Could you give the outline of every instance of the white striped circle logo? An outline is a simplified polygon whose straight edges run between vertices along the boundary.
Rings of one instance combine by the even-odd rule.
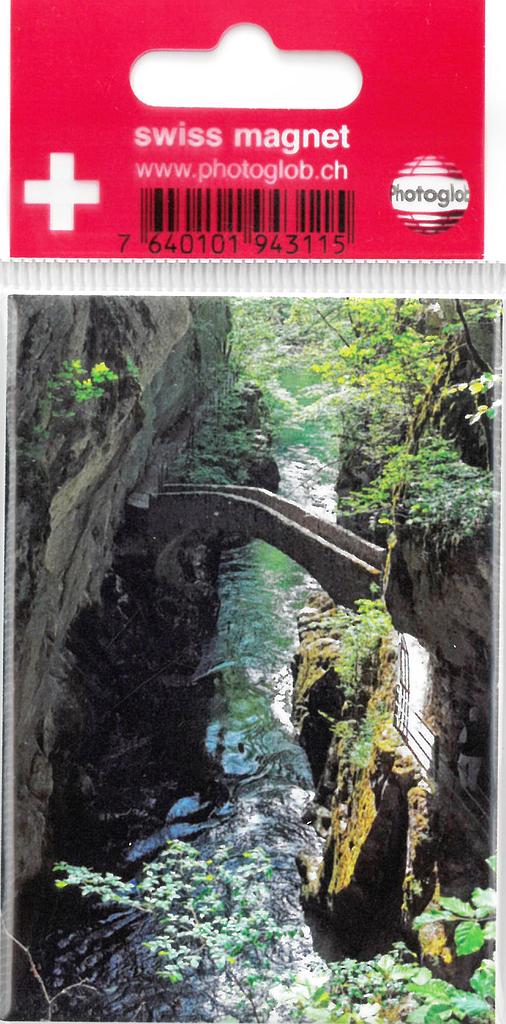
[[[393,209],[408,228],[423,234],[433,234],[450,229],[461,219],[468,207],[470,198],[470,192],[468,183],[456,165],[441,157],[433,156],[418,157],[406,165],[392,183],[391,198]]]

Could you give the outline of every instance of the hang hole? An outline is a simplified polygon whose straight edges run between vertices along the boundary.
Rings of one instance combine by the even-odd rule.
[[[361,92],[363,79],[359,65],[350,55],[335,51],[288,51],[278,49],[267,32],[257,25],[243,24],[231,27],[223,34],[217,47],[211,50],[155,50],[142,54],[131,67],[130,83],[135,96],[148,106],[159,107],[256,108],[265,109],[338,109],[350,105]]]

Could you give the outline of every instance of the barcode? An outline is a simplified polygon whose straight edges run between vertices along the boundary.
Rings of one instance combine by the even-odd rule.
[[[141,188],[140,193],[140,241],[147,243],[152,233],[237,233],[247,242],[260,233],[313,234],[331,233],[340,236],[350,244],[355,240],[355,191],[346,189],[309,189],[179,188]]]

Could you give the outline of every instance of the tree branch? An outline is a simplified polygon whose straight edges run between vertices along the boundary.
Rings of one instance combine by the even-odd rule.
[[[492,373],[493,369],[480,354],[473,343],[468,323],[464,313],[462,305],[460,300],[456,300],[456,307],[458,315],[463,327],[464,335],[467,347],[478,368],[484,373]]]
[[[345,345],[348,345],[349,343],[342,333],[338,330],[321,310],[317,307],[315,307],[317,313],[320,317],[335,334],[342,340]]]
[[[261,1024],[261,1019],[258,1013],[253,996],[247,987],[242,983],[240,979],[230,967],[227,968],[229,976],[234,984],[235,984],[251,1006],[252,1011],[255,1021]]]
[[[77,988],[86,988],[94,992],[98,991],[95,987],[85,981],[80,981],[72,984],[61,989],[51,997],[43,979],[36,965],[29,948],[8,931],[3,919],[1,923],[4,932],[10,941],[18,947],[25,955],[29,964],[30,972],[38,984],[43,996],[47,1009],[47,1019],[51,1020],[52,1005],[62,996]]]
[[[470,353],[476,364],[482,373],[493,373],[493,369],[482,357],[475,347],[471,337],[470,329],[461,304],[460,300],[456,300],[456,309],[463,327],[465,342]],[[484,430],[487,453],[487,457],[488,467],[491,468],[493,461],[493,442],[491,425],[487,415],[481,417],[480,422]],[[488,397],[487,393],[483,396],[485,404],[489,405]]]
[[[51,1005],[51,999],[46,986],[36,966],[29,948],[23,944],[7,930],[4,922],[2,920],[2,928],[7,936],[25,955],[28,961],[31,973],[37,982],[42,992],[45,1001],[48,1007]]]

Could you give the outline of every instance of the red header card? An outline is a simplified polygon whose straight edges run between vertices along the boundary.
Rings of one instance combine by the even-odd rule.
[[[289,7],[264,0],[199,3],[195,0],[90,0],[80,4],[70,0],[13,0],[12,33],[11,253],[13,257],[87,258],[434,259],[478,259],[483,258],[484,0],[342,0],[295,0]],[[226,109],[209,106],[155,107],[142,102],[132,91],[129,73],[141,54],[155,50],[212,50],[232,26],[248,23],[260,26],[281,51],[345,52],[358,64],[364,80],[358,97],[340,109],[300,109],[299,98],[292,109]],[[230,82],[231,98],[237,88],[237,74]],[[256,71],[260,83],[265,70],[261,61]]]

